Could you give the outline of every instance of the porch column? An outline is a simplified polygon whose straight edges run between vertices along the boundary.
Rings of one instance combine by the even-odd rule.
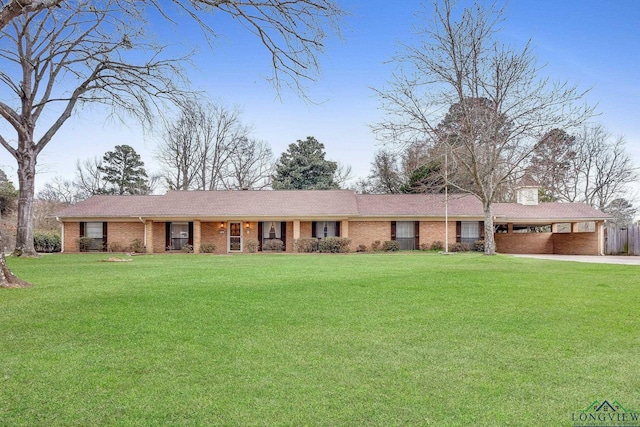
[[[349,238],[349,222],[348,220],[344,220],[342,221],[341,222],[341,227],[340,231],[341,237]]]
[[[153,221],[149,220],[148,219],[145,223],[145,236],[146,238],[144,243],[146,250],[145,248],[146,253],[153,253],[154,242],[153,225]]]
[[[558,224],[556,223],[552,223],[551,226],[551,232],[554,233],[558,233]]]
[[[197,220],[193,220],[193,249],[194,253],[200,253],[201,239],[201,221]]]
[[[605,254],[605,247],[604,226],[604,221],[596,221],[595,226],[596,224],[596,229],[598,244],[598,254],[604,256]]]
[[[293,223],[293,239],[299,239],[300,237],[301,232],[300,231],[300,221],[298,220],[294,220]]]
[[[513,223],[508,223],[507,226],[507,232],[508,234],[512,234],[513,232]]]
[[[576,233],[579,232],[579,223],[575,222],[571,223],[571,231],[572,233]]]

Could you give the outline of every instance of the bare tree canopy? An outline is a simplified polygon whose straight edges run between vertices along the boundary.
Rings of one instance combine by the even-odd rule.
[[[373,127],[381,141],[398,144],[429,144],[440,147],[443,154],[448,153],[453,169],[463,170],[465,178],[453,183],[459,190],[473,194],[482,202],[485,216],[485,254],[495,254],[492,207],[506,181],[521,171],[523,164],[543,134],[554,128],[573,128],[591,114],[591,108],[579,103],[584,94],[568,83],[555,83],[540,76],[541,68],[537,65],[529,44],[520,49],[510,47],[498,42],[499,23],[503,20],[504,9],[494,4],[487,6],[478,0],[464,10],[456,10],[454,0],[436,0],[433,5],[431,22],[416,31],[421,40],[413,46],[405,46],[396,59],[400,70],[393,75],[389,87],[376,91],[387,117]]]
[[[150,122],[164,100],[183,105],[186,85],[180,65],[187,57],[169,57],[145,30],[149,26],[145,19],[150,12],[159,15],[169,25],[180,12],[191,18],[202,28],[205,35],[215,35],[213,20],[216,11],[230,16],[248,31],[252,32],[271,55],[272,79],[277,88],[282,82],[302,90],[304,81],[316,79],[318,71],[318,57],[323,51],[323,42],[330,33],[338,31],[337,24],[344,12],[331,0],[309,0],[256,2],[252,0],[206,0],[161,2],[156,0],[138,1],[126,0],[74,1],[0,0],[0,91],[3,95],[0,105],[0,116],[15,135],[11,135],[0,125],[0,144],[17,160],[20,193],[15,254],[35,255],[32,226],[35,171],[38,156],[79,105],[89,103],[107,104],[116,115],[128,114]]]
[[[260,190],[270,187],[270,177],[273,172],[274,162],[273,154],[271,148],[267,142],[251,138],[243,138],[232,149],[228,159],[228,171],[226,187],[230,189],[245,189]]]
[[[117,0],[112,3],[112,11],[124,11],[136,15],[136,19],[143,18],[146,13],[160,14],[170,24],[177,15],[187,15],[203,30],[205,35],[217,36],[213,18],[218,12],[232,17],[241,26],[255,35],[258,42],[262,44],[270,54],[273,73],[272,82],[279,88],[282,82],[300,89],[304,80],[316,80],[319,68],[319,56],[324,50],[325,39],[333,34],[339,34],[340,19],[345,15],[345,11],[333,0],[273,0],[258,2],[251,0],[202,0],[162,2],[158,0]],[[0,0],[0,30],[25,13],[67,8],[73,2],[62,0]],[[139,29],[145,25],[141,19],[134,28]],[[90,2],[97,8],[101,7],[101,1]]]
[[[166,124],[163,139],[156,152],[155,157],[161,163],[163,170],[162,174],[169,188],[180,190],[211,190],[244,187],[264,187],[265,183],[259,183],[268,177],[271,168],[272,158],[271,150],[267,143],[250,139],[250,129],[242,123],[240,109],[194,101],[183,108],[181,115],[177,120]]]
[[[527,170],[540,185],[544,194],[552,200],[572,202],[583,202],[604,211],[612,202],[629,196],[629,185],[638,181],[639,177],[637,170],[625,149],[626,143],[624,137],[614,137],[601,125],[583,126],[575,135],[568,135],[565,131],[554,130],[537,145]]]

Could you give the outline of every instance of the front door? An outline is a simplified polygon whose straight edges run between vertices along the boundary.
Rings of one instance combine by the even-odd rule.
[[[242,223],[238,222],[230,222],[228,227],[229,231],[229,235],[228,248],[229,252],[242,252]]]

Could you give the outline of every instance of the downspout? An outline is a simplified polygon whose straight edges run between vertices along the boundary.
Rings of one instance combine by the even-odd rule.
[[[64,241],[65,243],[64,234],[65,228],[63,223],[57,215],[55,220],[61,223],[61,253],[64,253]]]
[[[143,226],[144,232],[143,243],[143,247],[146,248],[147,244],[147,235],[146,222],[141,218],[143,217],[138,217],[139,221],[143,223],[144,227]]]

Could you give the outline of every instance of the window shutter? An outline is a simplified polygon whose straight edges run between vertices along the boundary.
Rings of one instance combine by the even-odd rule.
[[[80,222],[79,225],[79,237],[85,237],[85,229],[86,223],[84,222]]]
[[[188,225],[188,244],[192,246],[193,246],[193,236],[194,224],[193,222],[189,222]]]
[[[165,225],[165,250],[171,246],[171,222],[166,222]]]
[[[263,235],[263,222],[258,222],[258,243],[259,241],[258,247],[258,251],[262,251]]]
[[[341,223],[340,221],[336,221],[335,231],[336,237],[341,237]]]
[[[482,240],[486,239],[485,238],[485,232],[484,225],[484,221],[479,221],[479,238]]]
[[[420,223],[419,221],[415,221],[414,224],[414,230],[415,246],[415,250],[420,249],[420,240],[419,235]]]
[[[316,232],[316,227],[317,223],[316,222],[312,222],[312,237],[317,237]]]
[[[456,221],[456,242],[460,243],[461,241],[461,221]]]
[[[281,239],[283,243],[283,251],[286,251],[286,223],[287,222],[283,221],[281,223]]]
[[[103,250],[105,250],[106,251],[108,247],[107,237],[108,233],[107,232],[107,222],[103,222],[102,241],[103,246]]]
[[[391,221],[391,240],[396,240],[396,221]]]

